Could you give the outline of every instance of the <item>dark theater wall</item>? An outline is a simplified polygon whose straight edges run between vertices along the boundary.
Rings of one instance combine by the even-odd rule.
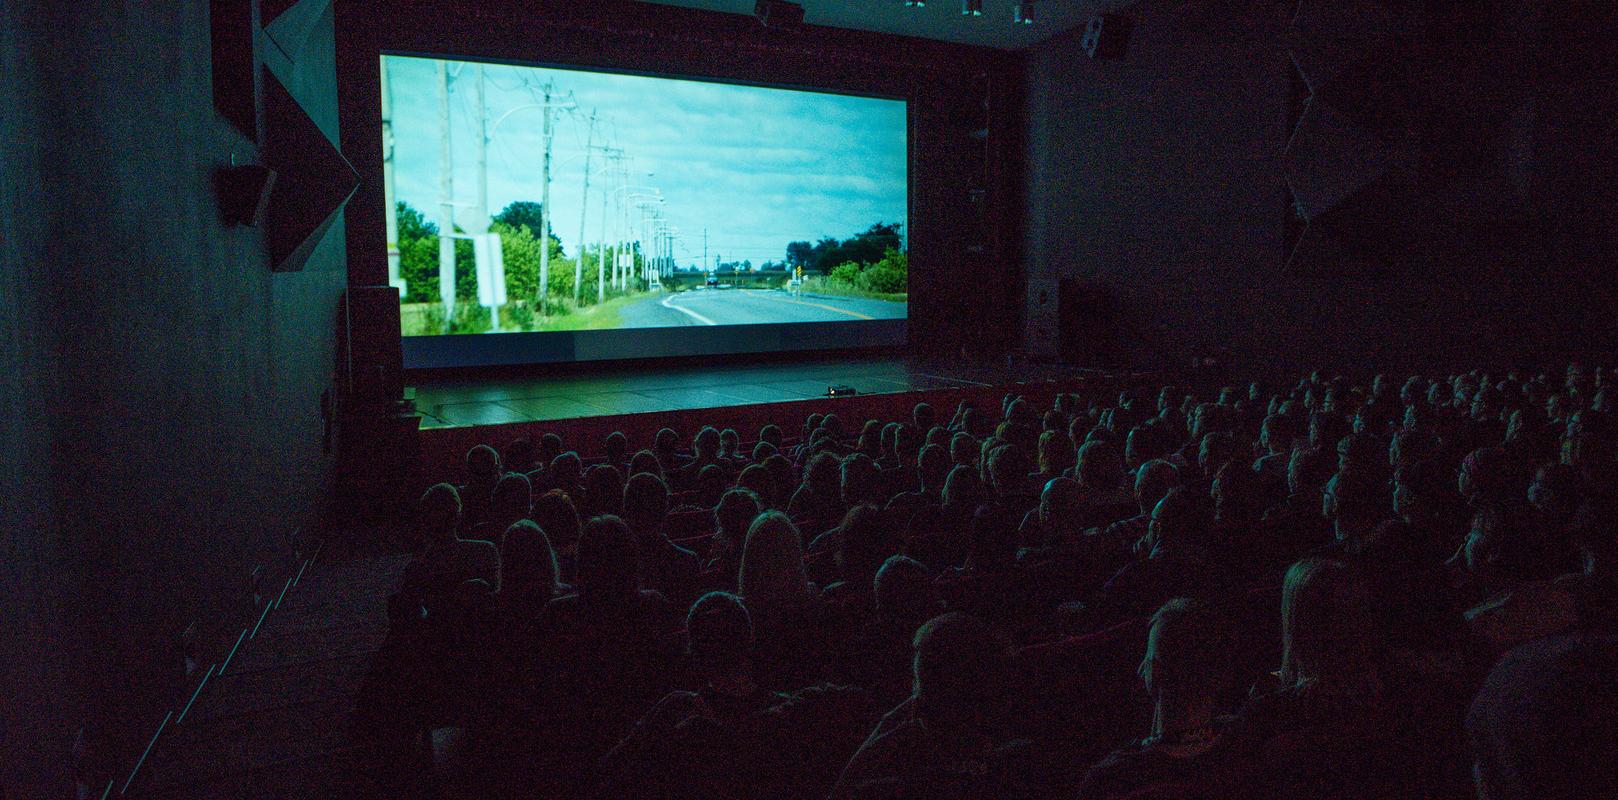
[[[336,307],[346,280],[341,225],[321,244],[302,273],[272,274],[257,230],[222,226],[211,186],[215,167],[256,157],[254,145],[215,115],[211,98],[209,4],[203,0],[113,5],[22,0],[0,4],[0,365],[0,603],[0,783],[12,797],[68,797],[73,777],[94,781],[93,797],[115,773],[120,783],[167,711],[196,683],[181,676],[180,634],[195,621],[203,665],[220,659],[249,615],[248,570],[290,559],[289,535],[315,520],[329,496],[330,458],[322,453],[321,395],[333,382]],[[336,133],[330,11],[312,17],[308,51],[298,54],[292,94]],[[76,733],[83,728],[82,756],[70,755]]]
[[[1383,56],[1411,79],[1399,100],[1365,103],[1370,115],[1391,114],[1403,121],[1404,195],[1357,209],[1351,223],[1375,241],[1404,229],[1398,258],[1370,263],[1329,246],[1304,248],[1292,261],[1287,146],[1299,101],[1286,31],[1300,4],[1294,0],[1214,3],[1144,0],[1122,11],[1135,19],[1128,53],[1122,60],[1091,60],[1081,51],[1078,31],[1032,49],[1027,71],[1028,153],[1026,262],[1030,285],[1054,287],[1061,278],[1079,282],[1117,310],[1104,340],[1115,336],[1122,364],[1183,369],[1198,357],[1214,357],[1232,369],[1277,375],[1318,365],[1353,372],[1370,367],[1423,370],[1458,364],[1495,366],[1611,353],[1618,339],[1612,319],[1618,194],[1612,191],[1615,99],[1612,29],[1595,4],[1575,3],[1552,11],[1524,1],[1477,4],[1349,3],[1389,9],[1404,32],[1396,56]],[[1026,337],[1036,340],[1051,323],[1031,302]],[[1335,102],[1351,104],[1375,93],[1357,78]]]

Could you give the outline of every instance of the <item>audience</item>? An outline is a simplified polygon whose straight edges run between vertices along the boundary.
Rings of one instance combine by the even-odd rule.
[[[1317,372],[1288,385],[1242,381],[1225,388],[1134,385],[1056,395],[1047,407],[1017,393],[979,407],[963,402],[947,420],[920,403],[904,419],[845,421],[835,413],[765,427],[748,443],[732,427],[700,426],[685,453],[673,428],[633,455],[623,433],[606,436],[601,457],[583,459],[555,434],[467,452],[463,485],[434,484],[417,505],[421,548],[391,609],[395,635],[444,652],[433,672],[400,681],[490,732],[475,741],[502,758],[508,796],[821,797],[1014,796],[1106,798],[1545,798],[1614,796],[1614,644],[1618,618],[1618,426],[1608,420],[1612,373],[1580,368],[1556,375],[1520,371],[1354,381]],[[1146,692],[1127,691],[1131,658]]]

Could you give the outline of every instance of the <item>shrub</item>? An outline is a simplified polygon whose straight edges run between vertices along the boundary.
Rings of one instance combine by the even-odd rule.
[[[839,265],[831,270],[828,277],[833,281],[843,283],[857,287],[861,270],[858,264],[850,262]]]

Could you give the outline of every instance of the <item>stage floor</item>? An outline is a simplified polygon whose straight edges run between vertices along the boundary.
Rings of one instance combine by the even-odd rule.
[[[630,368],[607,366],[594,370],[574,364],[550,374],[537,374],[514,378],[419,380],[410,385],[424,428],[461,427],[719,407],[823,398],[831,385],[850,385],[860,394],[881,394],[966,386],[987,386],[1067,376],[1079,371],[1048,365],[977,365],[916,362],[902,357],[849,359],[812,358],[801,361],[728,365]]]

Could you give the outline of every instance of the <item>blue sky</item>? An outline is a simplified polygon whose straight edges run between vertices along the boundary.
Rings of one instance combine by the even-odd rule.
[[[700,261],[706,227],[710,261],[716,253],[728,261],[781,261],[788,241],[850,236],[877,222],[899,222],[908,230],[906,116],[904,102],[819,93],[579,71],[483,64],[486,114],[491,124],[520,106],[538,104],[542,85],[553,83],[552,103],[576,103],[576,110],[555,113],[552,173],[553,230],[570,256],[577,251],[589,115],[597,114],[594,143],[623,149],[629,183],[661,189],[664,215],[680,231],[674,254],[682,267]],[[439,206],[440,148],[435,60],[386,55],[393,104],[396,196],[436,220]],[[496,213],[512,201],[541,199],[542,114],[536,107],[513,111],[492,133],[488,156],[490,211]],[[478,65],[449,62],[455,202],[475,207],[477,191],[475,105]],[[585,240],[593,246],[601,237],[603,191],[611,192],[622,181],[601,172],[608,166],[599,153],[590,159],[591,183]],[[465,228],[476,209],[461,207],[456,220]]]

